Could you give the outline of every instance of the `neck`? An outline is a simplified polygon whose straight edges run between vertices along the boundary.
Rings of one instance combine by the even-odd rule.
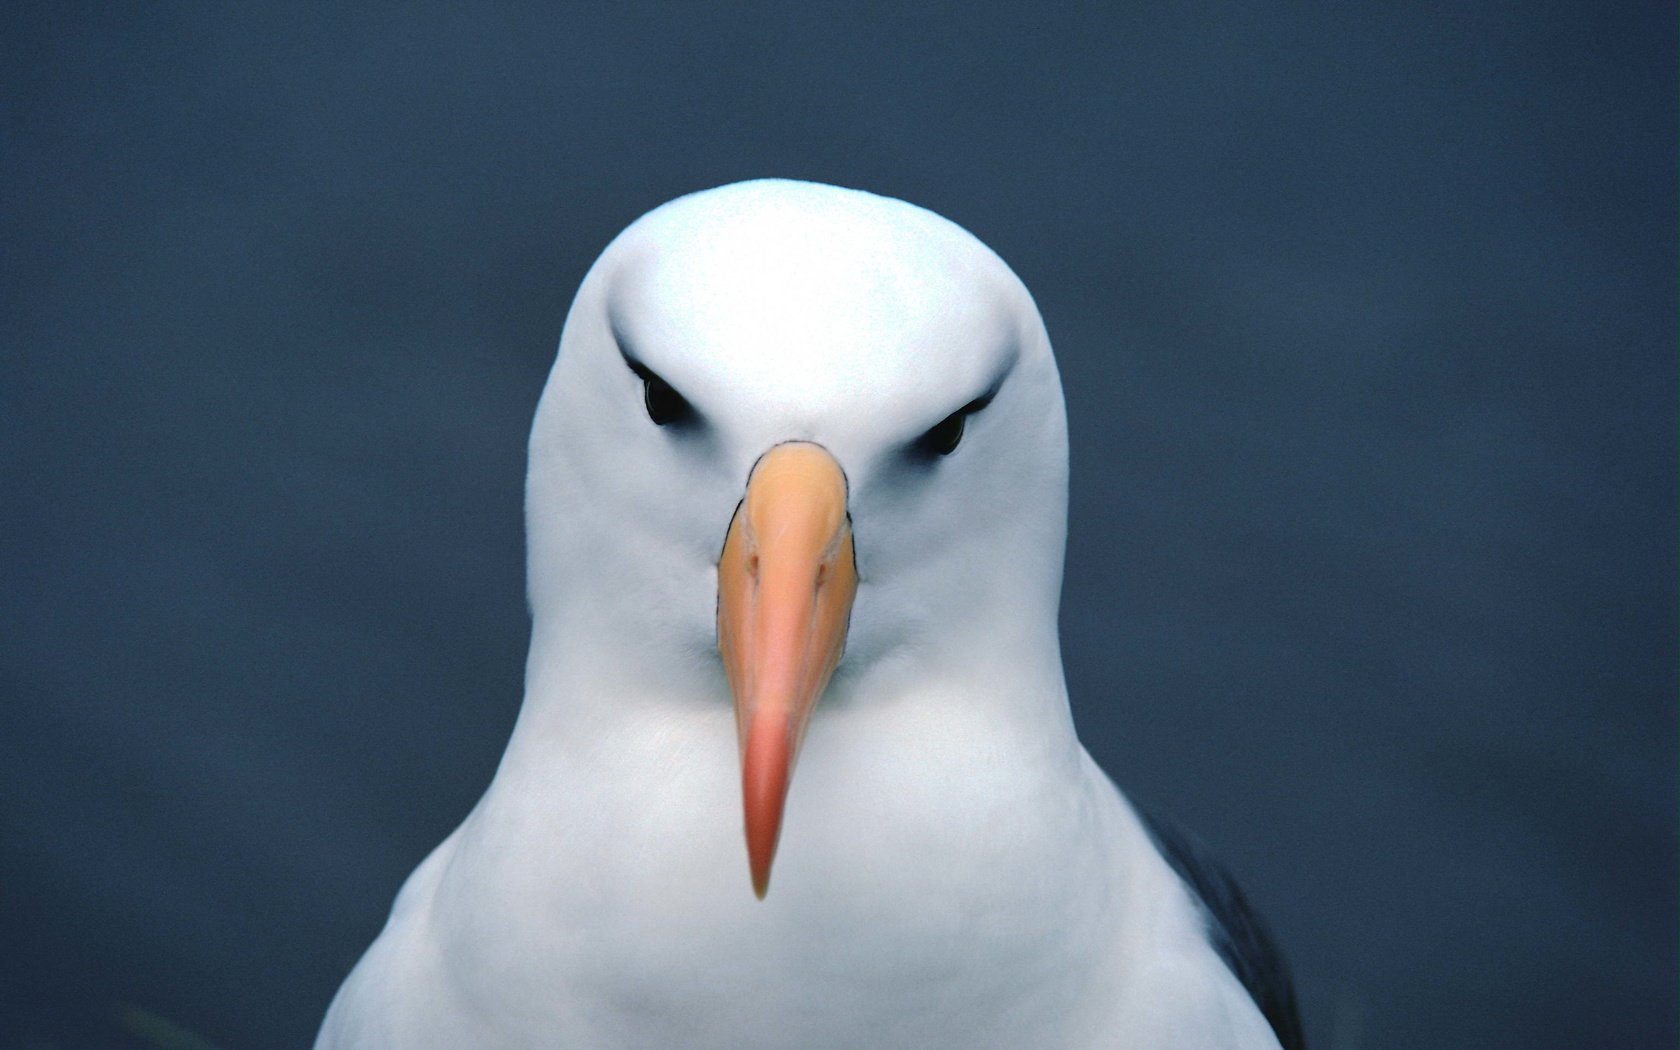
[[[1066,981],[1066,973],[1103,973],[1115,925],[1111,890],[1118,876],[1103,824],[1113,819],[1108,791],[1076,744],[1053,646],[1035,660],[996,644],[989,657],[961,665],[928,648],[886,654],[837,676],[813,717],[788,801],[786,824],[769,896],[758,902],[750,892],[741,826],[737,745],[728,691],[716,667],[690,678],[686,691],[667,689],[652,661],[620,661],[588,645],[562,644],[569,631],[538,629],[532,646],[527,700],[504,764],[467,840],[485,858],[540,855],[543,869],[517,885],[481,895],[486,907],[508,907],[510,936],[583,937],[591,945],[586,978],[639,1008],[603,1024],[647,1035],[638,1045],[744,1046],[744,1031],[777,1036],[771,1043],[827,1046],[828,1033],[846,1031],[847,1011],[895,1014],[927,1031],[918,1046],[990,1045],[1015,1024],[1014,1045],[1027,1045],[1086,1009],[1085,990]],[[660,1015],[658,1005],[694,1001],[725,1012],[743,987],[755,989],[753,1014],[700,1034],[679,1030],[688,1014]],[[637,936],[592,936],[593,931],[643,931]],[[763,1024],[780,1014],[788,1027]]]

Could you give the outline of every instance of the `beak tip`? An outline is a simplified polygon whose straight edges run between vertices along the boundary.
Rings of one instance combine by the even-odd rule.
[[[748,856],[751,881],[754,894],[759,900],[763,900],[767,895],[774,858],[775,842],[774,830],[767,837],[762,834],[749,836],[748,847]]]
[[[743,823],[746,849],[754,892],[761,901],[766,895],[778,844],[791,770],[793,745],[786,720],[772,716],[761,716],[750,729],[743,759],[742,793],[744,806]]]

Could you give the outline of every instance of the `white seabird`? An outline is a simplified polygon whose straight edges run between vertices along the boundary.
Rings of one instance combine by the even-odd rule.
[[[1075,738],[1056,633],[1065,531],[1067,448],[1062,393],[1047,334],[1027,290],[998,257],[957,225],[904,202],[816,184],[760,180],[683,197],[642,217],[607,247],[578,290],[533,426],[526,493],[532,637],[524,703],[501,765],[481,802],[405,883],[385,928],[338,992],[316,1043],[318,1050],[724,1048],[1256,1048],[1300,1045],[1288,983],[1231,884],[1138,817]]]

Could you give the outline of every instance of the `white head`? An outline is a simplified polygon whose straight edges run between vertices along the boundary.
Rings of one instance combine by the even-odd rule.
[[[635,222],[601,254],[576,296],[532,430],[527,500],[530,598],[534,617],[532,676],[557,667],[588,690],[531,690],[526,701],[569,708],[568,732],[591,732],[664,705],[728,705],[735,685],[756,881],[762,893],[791,764],[814,702],[813,740],[826,705],[888,703],[909,677],[937,675],[1005,719],[1042,718],[1041,699],[1007,687],[1012,680],[1061,688],[1056,622],[1065,529],[1066,439],[1061,389],[1047,336],[1028,291],[998,257],[959,226],[908,203],[823,185],[761,180],[722,187],[669,202]],[[838,470],[831,495],[855,545],[855,597],[833,579],[843,567],[843,528],[817,537],[792,559],[810,570],[803,611],[757,608],[755,558],[738,570],[741,611],[731,611],[729,571],[718,564],[749,483],[769,492],[770,451],[789,442],[813,443]],[[787,696],[771,701],[781,744],[768,759],[748,756],[762,698],[748,696],[765,663],[791,659]],[[768,637],[790,622],[800,653],[768,653],[741,641],[727,670],[720,656],[720,618],[725,636]],[[765,538],[754,531],[743,513],[743,550]],[[755,804],[754,775],[771,784]]]

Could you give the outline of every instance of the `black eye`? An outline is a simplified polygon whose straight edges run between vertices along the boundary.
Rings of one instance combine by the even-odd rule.
[[[918,450],[928,455],[946,456],[954,452],[963,437],[968,411],[964,409],[953,413],[928,431],[917,440],[916,445]]]
[[[970,402],[948,416],[926,432],[912,444],[913,450],[924,457],[947,456],[954,452],[964,436],[967,419],[987,406],[994,395],[989,393]]]
[[[688,402],[661,378],[652,372],[643,370],[644,400],[647,413],[652,422],[661,427],[690,420],[695,414]]]

